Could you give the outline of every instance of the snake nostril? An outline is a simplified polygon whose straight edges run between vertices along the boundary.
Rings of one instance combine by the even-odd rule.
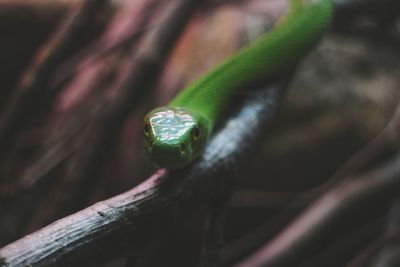
[[[151,151],[153,147],[153,143],[154,143],[152,139],[147,139],[145,143],[148,150]]]
[[[180,146],[180,150],[181,154],[184,154],[186,151],[186,144],[185,143],[181,143]]]

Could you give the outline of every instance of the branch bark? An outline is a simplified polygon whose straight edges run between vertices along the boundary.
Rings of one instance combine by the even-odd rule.
[[[84,210],[60,220],[38,231],[0,249],[1,266],[69,266],[78,265],[92,266],[123,255],[132,251],[139,253],[143,247],[157,237],[158,233],[166,230],[184,216],[201,206],[214,200],[229,195],[233,188],[234,180],[231,172],[233,166],[248,158],[274,119],[285,85],[280,84],[272,88],[268,88],[258,91],[216,134],[210,142],[201,158],[186,170],[171,172],[161,169],[143,183],[128,192],[98,203]],[[230,145],[226,146],[226,140],[230,140]]]

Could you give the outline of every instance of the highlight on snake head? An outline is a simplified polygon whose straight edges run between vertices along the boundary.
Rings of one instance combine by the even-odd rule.
[[[202,152],[207,141],[208,135],[208,126],[205,119],[200,115],[188,110],[184,108],[164,107],[160,107],[149,112],[144,119],[143,131],[145,139],[145,149],[151,161],[157,166],[172,169],[179,169],[189,164],[196,156]]]

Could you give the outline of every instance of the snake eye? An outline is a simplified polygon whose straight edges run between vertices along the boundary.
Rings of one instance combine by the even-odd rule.
[[[200,131],[198,127],[194,127],[192,130],[191,134],[193,139],[193,140],[197,140],[200,136]]]
[[[150,127],[148,122],[146,123],[145,124],[143,129],[143,133],[144,131],[145,136],[148,136],[150,132]]]

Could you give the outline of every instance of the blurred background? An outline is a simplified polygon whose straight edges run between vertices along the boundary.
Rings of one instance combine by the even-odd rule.
[[[169,55],[160,63],[160,75],[142,77],[154,80],[151,89],[137,88],[133,94],[128,82],[131,71],[147,67],[140,64],[141,56],[155,53],[151,35],[160,27],[172,6],[170,1],[121,0],[98,1],[89,8],[80,0],[29,0],[25,1],[0,1],[0,95],[0,112],[3,131],[0,136],[0,247],[5,245],[54,221],[97,202],[126,191],[144,180],[156,170],[148,161],[143,151],[142,140],[142,118],[147,111],[157,106],[166,104],[176,93],[201,74],[273,26],[287,9],[286,0],[204,1],[190,16],[182,33],[171,46]],[[274,124],[253,156],[237,170],[237,184],[227,209],[225,222],[226,266],[234,259],[229,245],[262,226],[295,200],[298,195],[323,185],[351,156],[381,133],[395,113],[400,93],[400,13],[390,7],[385,15],[374,11],[361,14],[351,9],[341,18],[337,19],[318,45],[299,65],[291,82]],[[169,266],[194,266],[199,248],[205,212],[200,210],[182,224],[182,230],[166,248],[160,249],[158,262],[170,262]],[[4,120],[10,113],[12,120]]]

